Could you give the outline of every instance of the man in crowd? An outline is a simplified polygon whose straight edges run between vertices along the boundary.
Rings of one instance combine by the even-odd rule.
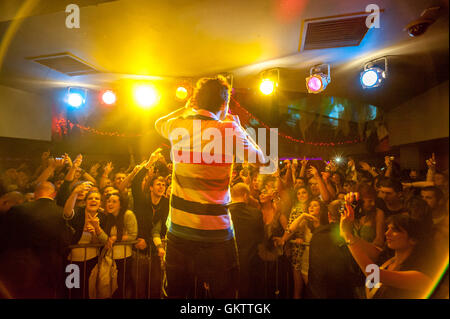
[[[54,200],[56,193],[54,185],[48,181],[38,184],[35,190],[35,201],[26,203],[20,206],[16,206],[6,213],[1,233],[1,241],[7,249],[3,252],[1,273],[5,276],[2,280],[11,281],[12,291],[19,298],[61,298],[64,284],[63,273],[63,258],[65,249],[70,242],[70,230],[66,227],[63,217],[63,209],[55,204]]]
[[[343,239],[339,234],[340,211],[342,206],[342,201],[336,200],[329,204],[328,209],[328,216],[329,224],[319,226],[314,232],[310,243],[310,247],[308,281],[308,294],[310,298],[341,299],[351,299],[358,298],[357,287],[365,284],[357,279],[361,279],[360,272],[356,265],[345,244]]]
[[[160,238],[164,238],[167,230],[165,225],[169,210],[169,200],[164,196],[166,187],[166,183],[164,177],[160,176],[153,176],[149,183],[150,196],[149,197],[150,201],[146,201],[147,213],[137,215],[139,227],[138,230],[138,242],[135,247],[141,250],[151,248],[151,257],[150,264],[144,262],[141,270],[140,278],[137,283],[139,288],[138,290],[139,298],[147,294],[143,291],[146,287],[148,292],[148,285],[150,285],[150,298],[160,298],[161,289],[161,261],[165,254],[165,249]],[[150,267],[150,284],[148,281],[148,267]],[[137,178],[138,181],[142,179]]]
[[[393,179],[385,178],[379,182],[379,191],[378,195],[379,199],[376,206],[384,212],[385,218],[387,218],[393,215],[401,213],[405,211],[402,196],[402,184],[398,181]]]
[[[264,226],[261,211],[249,205],[250,189],[248,185],[244,183],[238,183],[232,187],[231,192],[232,204],[229,205],[229,209],[234,226],[236,241],[238,252],[240,269],[239,292],[239,298],[253,298],[256,296],[255,283],[258,280],[256,276],[261,272],[261,263],[257,253],[257,246],[264,240]]]

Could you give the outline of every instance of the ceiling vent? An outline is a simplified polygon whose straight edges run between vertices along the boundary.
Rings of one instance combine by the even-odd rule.
[[[28,58],[26,59],[31,60],[47,67],[70,76],[76,76],[96,73],[100,72],[81,59],[70,53],[64,52],[66,53],[61,53]]]
[[[366,12],[320,18],[308,19],[304,20],[302,24],[299,51],[343,47],[354,46],[358,46],[361,42],[368,30],[366,23],[366,19],[370,13]]]

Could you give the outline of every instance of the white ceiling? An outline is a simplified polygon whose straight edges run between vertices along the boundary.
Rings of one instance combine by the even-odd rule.
[[[0,83],[33,91],[62,86],[74,82],[90,85],[100,85],[125,77],[194,77],[228,71],[234,75],[234,85],[239,88],[255,87],[258,73],[267,68],[278,67],[285,69],[284,89],[305,92],[304,79],[312,65],[319,63],[330,63],[332,68],[332,82],[327,90],[332,94],[355,96],[366,94],[359,89],[350,89],[346,79],[357,77],[365,61],[384,55],[392,56],[392,64],[399,64],[399,70],[416,69],[407,77],[411,81],[423,72],[436,83],[448,78],[448,71],[442,76],[434,76],[442,65],[448,66],[448,0],[380,0],[374,1],[382,10],[380,29],[370,29],[359,46],[298,52],[302,20],[365,11],[366,2],[355,0],[184,0],[159,1],[137,0],[120,0],[91,5],[95,0],[79,1],[81,8],[81,29],[69,29],[65,27],[66,14],[61,8],[62,3],[77,1],[39,0],[24,1],[12,0],[0,0],[0,72]],[[71,77],[46,68],[25,58],[61,52],[71,52],[103,72],[99,74]],[[412,38],[402,29],[406,24],[419,17],[423,10],[435,3],[443,7],[441,16],[422,37]],[[391,107],[385,99],[368,95],[372,102]],[[424,85],[417,85],[402,98],[418,94]],[[396,98],[395,90],[386,91],[390,97]],[[10,20],[19,13],[22,18]],[[397,90],[402,90],[405,86],[400,86]]]

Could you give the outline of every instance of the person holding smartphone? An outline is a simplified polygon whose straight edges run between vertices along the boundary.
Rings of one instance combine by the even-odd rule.
[[[353,230],[355,218],[355,213],[352,203],[358,200],[359,193],[348,193],[345,198],[345,207],[340,222],[340,234],[344,239],[350,252],[364,274],[369,275],[367,266],[379,268],[379,278],[373,282],[372,286],[366,282],[366,298],[399,299],[413,299],[424,298],[432,283],[433,269],[431,262],[429,235],[428,231],[423,227],[424,223],[407,213],[394,215],[387,220],[386,242],[387,247],[382,249],[354,235]],[[390,250],[392,254],[383,254],[386,249]],[[391,258],[382,258],[387,255],[391,255]]]
[[[105,214],[99,214],[99,210],[101,205],[101,195],[97,188],[93,189],[93,184],[90,182],[84,182],[76,187],[65,203],[63,216],[74,231],[71,244],[76,245],[98,243],[106,244],[108,240],[108,236],[103,230],[105,227]],[[71,289],[70,294],[70,298],[75,299],[88,298],[88,279],[92,270],[96,264],[99,253],[99,248],[73,248],[68,257],[68,261],[79,266],[80,272],[80,289]],[[86,199],[86,203],[85,207],[74,207],[79,194],[87,191]]]

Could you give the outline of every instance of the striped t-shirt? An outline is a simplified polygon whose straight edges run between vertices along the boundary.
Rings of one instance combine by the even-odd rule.
[[[226,206],[230,201],[230,193],[229,188],[231,179],[233,156],[240,160],[243,153],[246,159],[259,157],[264,160],[260,149],[237,123],[230,121],[220,121],[215,114],[205,110],[198,110],[190,115],[182,117],[169,119],[161,123],[159,133],[170,140],[172,147],[171,153],[173,163],[172,190],[167,226],[169,232],[178,237],[190,240],[209,242],[219,242],[228,240],[233,237],[233,229],[230,215]],[[240,152],[236,145],[243,145],[244,153]],[[235,142],[230,147],[230,141]]]

